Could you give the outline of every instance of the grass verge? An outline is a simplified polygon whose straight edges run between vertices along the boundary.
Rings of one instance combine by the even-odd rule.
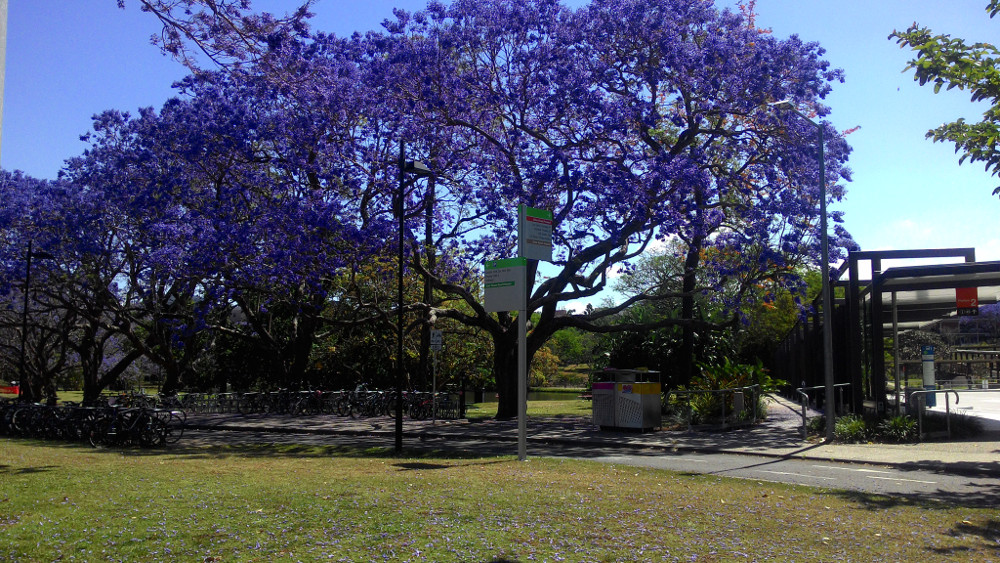
[[[755,560],[987,560],[1000,558],[1000,524],[995,511],[854,494],[836,491],[566,460],[534,459],[523,464],[509,458],[390,457],[385,451],[306,446],[260,446],[178,450],[158,453],[104,451],[4,439],[0,450],[0,560],[25,561],[79,560],[212,561],[332,560],[337,561],[632,561],[663,560],[732,561]]]
[[[574,397],[570,399],[561,400],[527,401],[527,413],[529,417],[540,418],[592,417],[592,402]],[[467,404],[466,417],[471,420],[479,420],[496,417],[497,403],[493,402]]]

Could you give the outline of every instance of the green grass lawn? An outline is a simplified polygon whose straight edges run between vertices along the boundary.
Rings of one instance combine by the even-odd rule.
[[[592,416],[592,401],[582,400],[573,395],[570,399],[561,400],[527,401],[527,413],[529,417],[540,418],[560,418],[569,416],[574,417],[579,416],[588,417]],[[497,403],[493,402],[467,404],[466,417],[472,420],[491,418],[496,415]]]
[[[1000,521],[995,510],[973,509],[819,489],[566,460],[535,459],[520,463],[511,458],[393,457],[384,452],[309,446],[258,446],[176,450],[163,452],[95,450],[84,447],[4,439],[0,443],[0,561],[275,561],[663,561],[812,561],[995,560],[1000,558]]]

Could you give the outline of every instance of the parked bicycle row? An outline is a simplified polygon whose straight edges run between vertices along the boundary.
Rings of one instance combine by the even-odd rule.
[[[5,435],[74,442],[87,442],[94,446],[138,447],[155,447],[176,443],[183,435],[186,415],[183,411],[142,407],[102,406],[98,407],[67,404],[55,406],[2,400],[0,404],[0,435]]]
[[[392,415],[395,411],[396,395],[395,391],[384,391],[359,389],[354,391],[341,390],[337,391],[288,391],[229,393],[190,393],[167,397],[159,397],[155,404],[160,408],[178,409],[193,413],[207,413],[305,415],[328,414],[354,418]],[[462,416],[457,395],[442,393],[437,393],[433,403],[431,393],[408,391],[403,394],[403,412],[412,419],[419,420],[430,418],[436,413],[437,418],[456,419]]]

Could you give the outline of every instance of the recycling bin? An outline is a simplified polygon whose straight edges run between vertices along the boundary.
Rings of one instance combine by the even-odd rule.
[[[594,382],[593,387],[593,423],[603,430],[617,430],[650,431],[662,427],[661,400],[661,385],[659,381],[659,372],[639,370],[609,369],[600,374],[605,381]]]
[[[592,389],[592,402],[593,424],[602,428],[615,426],[615,382],[594,382]]]

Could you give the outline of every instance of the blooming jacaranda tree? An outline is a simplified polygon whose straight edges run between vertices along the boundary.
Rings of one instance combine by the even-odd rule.
[[[374,240],[386,240],[396,208],[405,213],[408,270],[422,277],[433,291],[406,309],[422,312],[423,323],[446,317],[486,331],[494,341],[494,373],[501,392],[500,418],[514,413],[516,343],[513,315],[486,313],[479,290],[483,261],[515,255],[517,204],[550,209],[556,214],[554,271],[533,287],[528,309],[540,314],[528,338],[529,358],[557,329],[621,330],[680,324],[688,333],[731,325],[696,319],[691,308],[696,294],[715,293],[736,319],[745,291],[730,291],[734,279],[746,288],[762,278],[795,280],[795,267],[817,262],[819,209],[814,129],[796,116],[775,114],[767,104],[788,98],[820,119],[830,111],[820,102],[841,75],[822,60],[822,48],[794,37],[780,40],[757,28],[751,18],[697,0],[598,1],[573,11],[552,0],[511,1],[432,3],[421,13],[397,12],[385,32],[342,40],[326,36],[272,35],[256,66],[230,72],[271,85],[298,118],[283,122],[287,138],[297,138],[310,182],[319,192],[337,194],[352,211],[354,224]],[[685,267],[679,293],[651,287],[612,307],[557,317],[559,304],[600,295],[615,270],[628,267],[647,248],[676,239],[683,242]],[[685,304],[680,316],[641,326],[603,322],[639,301],[679,297]],[[398,147],[404,143],[437,173],[432,182],[410,184],[403,202],[396,202]],[[838,132],[826,123],[828,198],[841,199],[849,148]],[[367,299],[356,283],[337,288],[338,302],[371,312],[353,317],[352,322],[390,321],[393,305],[385,299]],[[834,256],[851,241],[840,229],[834,237]],[[389,248],[381,248],[381,263],[391,264]]]
[[[322,107],[302,116],[295,96],[250,73],[203,73],[180,84],[184,96],[168,102],[160,111],[143,110],[135,117],[111,111],[96,118],[91,150],[68,164],[66,178],[80,189],[102,193],[109,206],[128,219],[130,256],[142,262],[128,272],[128,285],[144,303],[130,315],[132,327],[150,323],[140,334],[126,334],[135,346],[167,369],[169,383],[192,363],[188,355],[198,347],[195,336],[207,328],[254,338],[261,348],[270,351],[276,380],[294,379],[304,371],[327,295],[324,281],[348,260],[381,243],[365,242],[378,228],[360,229],[356,205],[338,191],[352,189],[340,176],[332,187],[323,163],[340,161],[332,155],[345,146],[332,140],[329,122],[320,118]],[[280,307],[293,313],[292,333],[274,331],[271,312]],[[234,324],[225,310],[239,310]]]
[[[111,111],[96,120],[92,149],[68,167],[66,181],[82,194],[101,194],[109,222],[129,226],[118,247],[132,269],[112,279],[138,296],[117,303],[135,303],[151,293],[212,310],[237,307],[242,330],[274,349],[283,378],[303,371],[315,333],[325,323],[393,323],[396,304],[377,291],[366,290],[358,272],[406,270],[408,279],[421,278],[428,287],[422,300],[405,304],[415,326],[447,318],[487,332],[494,343],[493,369],[501,395],[498,417],[516,413],[516,332],[513,314],[486,312],[480,291],[483,261],[516,254],[516,210],[519,203],[554,211],[554,262],[539,273],[533,263],[529,312],[538,314],[527,339],[530,358],[556,330],[567,327],[604,331],[679,325],[689,332],[717,330],[732,323],[698,319],[687,305],[698,296],[718,299],[736,319],[747,287],[762,279],[795,279],[796,266],[817,263],[819,198],[814,127],[795,116],[774,113],[767,104],[788,98],[821,121],[829,111],[821,102],[841,75],[822,60],[823,49],[796,37],[781,40],[757,28],[747,15],[718,9],[704,0],[597,0],[574,11],[553,0],[460,0],[448,6],[434,1],[416,15],[398,11],[384,32],[340,38],[318,33],[307,35],[303,25],[233,27],[193,22],[220,55],[239,60],[216,71],[199,70],[181,85],[183,96],[133,117]],[[617,271],[628,268],[646,249],[680,240],[685,265],[679,290],[649,287],[610,307],[557,316],[561,303],[597,297]],[[638,324],[605,322],[638,302],[678,297],[686,304],[679,316]],[[825,122],[828,198],[841,199],[849,147],[838,132]],[[403,201],[398,201],[400,147],[406,145],[406,158],[418,157],[436,172],[431,181],[406,182]],[[293,335],[269,334],[270,309],[294,311]],[[167,313],[178,333],[213,324],[204,314]],[[404,214],[405,265],[393,262],[396,212]],[[834,258],[851,240],[839,229],[833,238]],[[163,291],[166,279],[184,286],[180,294]]]
[[[206,62],[224,67],[237,67],[260,60],[261,56],[268,51],[270,37],[287,33],[305,36],[308,29],[307,20],[312,14],[308,11],[315,0],[306,0],[297,5],[289,14],[277,17],[268,13],[254,13],[250,0],[134,0],[141,10],[155,16],[163,25],[160,35],[152,38],[153,44],[192,70],[200,70]],[[118,7],[124,9],[130,2],[117,0]]]
[[[440,209],[435,217],[444,225],[477,225],[452,233],[442,226],[438,241],[468,279],[478,276],[483,260],[511,257],[516,253],[516,210],[518,203],[554,211],[555,271],[534,286],[527,309],[540,314],[528,337],[529,358],[555,330],[569,326],[595,330],[650,328],[602,323],[633,304],[667,296],[651,287],[612,307],[581,314],[555,315],[560,303],[593,297],[605,289],[609,275],[650,247],[678,237],[686,245],[685,280],[679,296],[690,303],[696,293],[713,292],[738,298],[728,305],[736,318],[740,292],[721,292],[721,287],[734,277],[749,285],[762,277],[795,277],[794,268],[804,262],[817,264],[819,211],[815,131],[795,116],[775,114],[767,104],[788,98],[820,118],[830,111],[820,102],[841,74],[828,68],[819,46],[793,37],[782,41],[758,29],[742,14],[717,10],[708,2],[685,0],[596,1],[574,12],[555,1],[516,1],[432,3],[424,13],[400,13],[387,27],[383,91],[410,119],[405,130],[414,152],[430,155],[431,167],[440,171],[435,185],[472,196],[460,200],[470,208]],[[413,236],[413,266],[441,292],[462,299],[468,310],[424,304],[432,316],[454,318],[490,332],[495,348],[494,369],[502,396],[498,416],[511,416],[515,410],[516,338],[511,314],[487,314],[473,286],[444,277],[419,266],[417,236]],[[833,202],[841,198],[848,148],[841,135],[827,124],[827,190]],[[688,309],[679,317],[657,321],[710,331],[719,324],[697,320]],[[716,284],[696,287],[694,279],[707,268]],[[840,230],[834,239],[834,257],[850,241]]]
[[[82,374],[85,390],[92,399],[141,354],[133,351],[121,353],[116,331],[108,327],[119,324],[120,318],[109,304],[128,292],[118,282],[128,263],[123,254],[115,251],[116,241],[121,241],[121,215],[110,213],[98,194],[81,190],[67,181],[31,181],[16,173],[7,177],[11,203],[16,202],[17,217],[4,216],[0,230],[11,243],[0,252],[3,287],[16,287],[20,281],[20,292],[10,295],[20,311],[31,313],[21,330],[28,332],[20,340],[25,356],[22,398],[31,401],[55,397],[55,376],[71,365]],[[29,252],[32,259],[30,268],[31,284],[27,285]],[[114,360],[109,351],[115,349]]]

